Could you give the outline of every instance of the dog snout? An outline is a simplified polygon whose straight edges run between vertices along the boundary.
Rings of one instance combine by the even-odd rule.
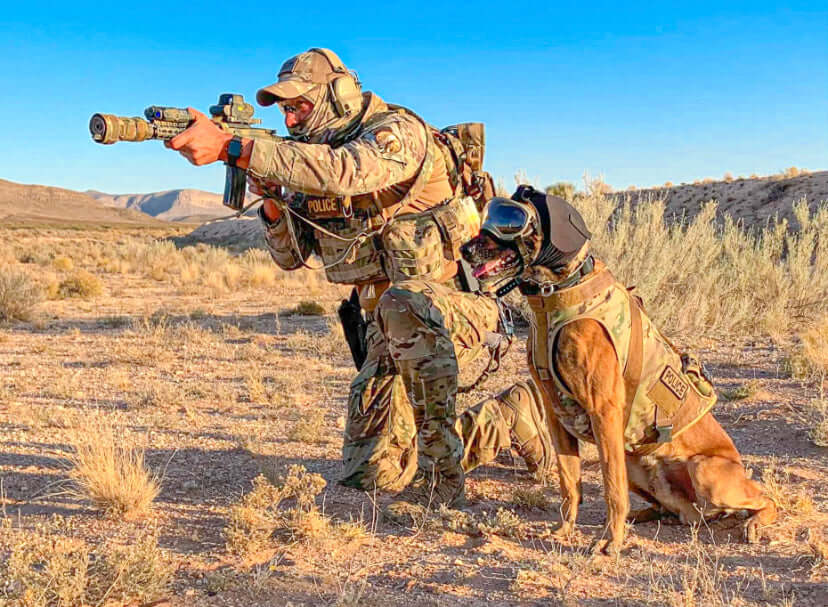
[[[486,238],[484,234],[480,234],[464,244],[460,248],[460,252],[463,258],[468,262],[472,264],[480,260],[482,251],[486,250]]]

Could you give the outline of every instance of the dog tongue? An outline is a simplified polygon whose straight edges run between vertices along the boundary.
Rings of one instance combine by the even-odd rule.
[[[474,269],[472,273],[475,278],[480,278],[485,275],[491,270],[495,268],[499,264],[500,260],[498,257],[498,259],[487,261],[482,264]]]

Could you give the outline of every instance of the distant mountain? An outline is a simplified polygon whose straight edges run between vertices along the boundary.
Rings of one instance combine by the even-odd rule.
[[[18,223],[78,223],[164,225],[159,221],[139,211],[108,207],[85,193],[60,188],[38,185],[20,184],[0,179],[0,224],[8,225]]]
[[[230,214],[231,210],[222,204],[222,195],[210,192],[192,189],[179,189],[166,191],[141,194],[108,194],[92,190],[85,193],[107,206],[140,211],[161,220],[172,221],[200,222]]]

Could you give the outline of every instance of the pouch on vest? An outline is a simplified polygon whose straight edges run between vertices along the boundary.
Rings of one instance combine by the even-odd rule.
[[[480,220],[474,201],[470,196],[451,200],[421,213],[401,215],[393,220],[382,233],[382,247],[386,255],[386,270],[391,281],[396,282],[412,278],[437,280],[442,278],[450,264],[461,258],[459,247],[476,235],[479,230]]]
[[[356,246],[351,246],[349,239],[357,237],[364,229],[363,223],[358,220],[351,221],[333,220],[325,226],[338,234],[341,238],[335,238],[315,229],[319,255],[326,266],[330,264],[325,270],[328,281],[333,283],[352,284],[377,281],[385,278],[385,273],[383,269],[380,254],[373,239],[369,238]],[[337,221],[337,226],[332,225]]]

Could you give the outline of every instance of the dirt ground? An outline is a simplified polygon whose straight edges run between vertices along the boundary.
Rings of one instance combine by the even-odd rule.
[[[39,321],[0,326],[0,503],[3,517],[22,534],[43,522],[92,545],[111,539],[128,544],[153,531],[176,570],[166,598],[172,605],[214,606],[317,605],[586,605],[828,605],[828,570],[824,540],[828,537],[828,451],[809,440],[810,404],[820,391],[814,383],[791,378],[783,351],[766,339],[691,342],[726,397],[714,411],[757,478],[765,479],[784,511],[759,544],[744,544],[739,520],[714,521],[698,529],[655,522],[631,527],[620,559],[590,555],[591,538],[601,530],[604,508],[596,450],[586,446],[584,497],[577,534],[560,544],[549,533],[560,517],[556,478],[542,488],[525,473],[521,459],[509,454],[467,477],[468,518],[487,523],[468,529],[447,512],[392,516],[394,496],[368,494],[337,485],[348,388],[354,369],[333,312],[345,289],[320,290],[319,283],[296,281],[211,295],[182,292],[170,283],[128,273],[106,273],[103,294],[90,300],[66,299],[41,303]],[[225,531],[230,510],[251,488],[261,469],[300,464],[328,481],[317,504],[332,521],[359,523],[360,532],[343,541],[326,537],[271,541],[265,549],[241,558],[227,550]],[[103,416],[128,438],[146,446],[146,463],[163,478],[152,514],[134,522],[102,516],[89,502],[66,491],[66,455],[91,415]],[[478,390],[460,398],[460,409],[528,374],[525,365],[525,328],[501,371]],[[302,300],[320,301],[327,316],[290,316],[283,313]],[[54,238],[85,238],[78,232]]]

